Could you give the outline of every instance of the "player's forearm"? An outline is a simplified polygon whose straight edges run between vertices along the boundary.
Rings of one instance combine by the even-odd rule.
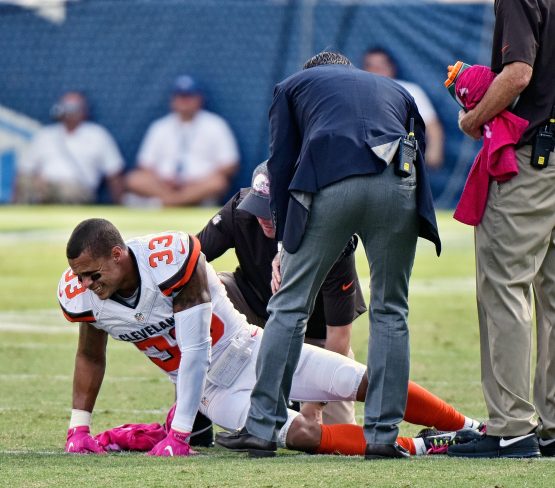
[[[209,332],[212,310],[211,303],[202,303],[193,307],[174,314],[176,322],[176,337],[181,353],[181,358],[176,385],[177,395],[176,413],[171,428],[185,432],[191,431],[205,385],[207,373],[210,361],[210,350],[211,340]]]
[[[505,66],[500,74],[496,77],[480,102],[476,107],[468,112],[460,121],[461,129],[466,133],[471,135],[472,132],[477,130],[509,106],[515,99],[529,84],[532,74],[532,67],[525,63],[519,62],[514,62]]]
[[[327,326],[327,333],[325,347],[328,350],[346,356],[348,356],[350,349],[351,330],[352,324],[344,326]]]
[[[179,370],[177,383],[176,387],[177,391],[176,413],[172,423],[172,428],[179,431],[186,432],[191,432],[205,386],[207,373],[210,361],[210,344],[206,343],[200,349],[182,354],[182,359]]]
[[[73,386],[73,409],[82,410],[92,412],[102,383],[105,371],[105,358],[92,358],[82,354],[78,354],[76,358]]]

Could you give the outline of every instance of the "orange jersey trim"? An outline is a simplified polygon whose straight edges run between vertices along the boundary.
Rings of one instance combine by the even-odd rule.
[[[73,323],[82,322],[94,322],[96,321],[93,314],[91,310],[80,313],[72,313],[68,311],[62,306],[60,304],[64,316],[68,321]]]
[[[194,236],[189,236],[190,242],[190,253],[186,263],[181,269],[179,273],[183,272],[183,276],[178,281],[167,288],[163,289],[161,284],[161,291],[166,296],[170,295],[176,290],[183,287],[190,279],[195,269],[198,262],[201,250],[201,245],[199,240]]]

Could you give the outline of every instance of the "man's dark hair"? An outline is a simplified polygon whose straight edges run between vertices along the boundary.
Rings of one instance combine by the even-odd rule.
[[[104,219],[93,218],[82,221],[73,231],[68,241],[66,248],[66,257],[69,259],[74,259],[78,257],[85,251],[89,251],[93,258],[106,257],[110,256],[113,246],[120,246],[125,250],[126,246],[121,235],[115,226],[110,222]]]
[[[331,64],[352,66],[351,61],[345,56],[339,53],[328,51],[324,51],[319,53],[307,60],[302,69],[307,69],[318,66],[325,65],[331,65]]]

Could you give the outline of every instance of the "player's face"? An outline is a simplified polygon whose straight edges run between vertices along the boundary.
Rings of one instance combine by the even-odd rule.
[[[275,228],[271,219],[263,219],[257,216],[257,220],[259,224],[262,229],[265,236],[269,238],[274,239],[275,237]]]
[[[120,284],[122,280],[120,267],[117,265],[115,256],[96,258],[91,255],[89,251],[85,251],[76,258],[68,260],[70,267],[77,276],[80,283],[82,283],[83,287],[90,290],[103,300],[107,299],[120,288]]]

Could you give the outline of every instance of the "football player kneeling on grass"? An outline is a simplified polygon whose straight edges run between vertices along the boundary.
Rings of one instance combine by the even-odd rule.
[[[190,448],[189,439],[196,412],[200,411],[218,425],[235,433],[219,435],[218,442],[229,448],[245,421],[255,380],[255,365],[263,330],[247,323],[245,317],[235,310],[213,268],[206,263],[197,238],[180,232],[167,232],[123,241],[119,232],[108,220],[90,219],[82,222],[75,228],[68,242],[66,252],[70,268],[64,272],[59,282],[58,297],[63,312],[68,321],[80,323],[73,384],[73,407],[65,450],[72,453],[103,453],[109,450],[142,450],[156,456],[187,456],[196,453]],[[110,334],[114,339],[133,343],[175,383],[177,403],[164,428],[157,424],[128,424],[92,437],[90,432],[91,416],[105,373],[107,339]],[[294,376],[291,391],[291,400],[318,402],[354,400],[364,401],[367,388],[366,367],[346,357],[305,344]],[[363,455],[366,444],[361,427],[354,425],[323,425],[294,411],[289,411],[289,417],[279,436],[280,446],[312,453]],[[478,422],[465,416],[423,388],[410,382],[405,420],[445,431],[478,428]],[[421,438],[398,438],[398,443],[412,455],[445,451],[447,445],[480,435],[476,430],[465,430],[459,434],[430,432]],[[250,454],[256,456],[273,456],[278,446],[273,445],[249,449]]]

